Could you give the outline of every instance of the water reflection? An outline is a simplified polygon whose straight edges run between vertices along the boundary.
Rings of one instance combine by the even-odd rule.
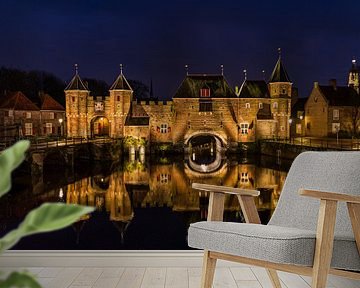
[[[223,149],[221,143],[220,139],[216,137],[207,135],[201,135],[193,138],[190,142],[190,146],[187,161],[188,166],[195,171],[202,173],[211,173],[218,170],[221,167],[225,165]]]
[[[132,157],[119,166],[96,170],[91,176],[84,177],[66,185],[58,185],[55,183],[63,183],[64,179],[44,179],[43,191],[35,193],[30,189],[12,191],[8,197],[0,202],[0,210],[7,215],[0,215],[3,220],[1,234],[15,226],[28,211],[46,201],[73,203],[96,207],[96,213],[85,216],[71,228],[59,232],[37,236],[21,242],[16,248],[21,249],[186,249],[186,233],[189,223],[206,219],[207,215],[208,193],[191,190],[191,183],[195,182],[261,190],[260,197],[256,198],[256,204],[263,222],[267,222],[277,203],[287,172],[271,168],[264,160],[244,159],[222,159],[221,164],[217,169],[209,173],[199,171],[189,164],[188,158],[182,161],[165,158],[155,160]],[[225,220],[241,221],[242,217],[236,197],[229,195],[225,202]]]

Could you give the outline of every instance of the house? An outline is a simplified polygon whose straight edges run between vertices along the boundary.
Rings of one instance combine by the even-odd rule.
[[[2,127],[0,130],[0,136],[6,141],[12,141],[21,137],[44,136],[57,136],[62,135],[61,127],[65,118],[65,108],[61,105],[49,95],[41,92],[39,95],[40,99],[41,109],[20,91],[16,91],[5,94],[0,104],[0,126]]]
[[[336,80],[331,80],[330,85],[326,86],[319,85],[319,83],[315,82],[311,93],[305,105],[305,135],[315,137],[325,137],[332,136],[339,134],[343,137],[349,137],[357,135],[359,132],[360,114],[360,97],[356,90],[356,87],[351,85],[347,86],[337,86]]]
[[[0,124],[3,129],[0,129],[1,136],[5,138],[5,140],[17,138],[25,136],[33,136],[41,133],[40,122],[41,115],[40,114],[40,108],[35,104],[27,97],[20,91],[13,92],[7,93],[3,96],[3,100],[0,105]]]
[[[41,103],[41,107],[40,111],[41,115],[41,122],[42,130],[40,134],[43,135],[64,136],[65,130],[64,132],[65,119],[66,121],[65,114],[65,108],[53,98],[49,95],[41,91],[39,95]]]

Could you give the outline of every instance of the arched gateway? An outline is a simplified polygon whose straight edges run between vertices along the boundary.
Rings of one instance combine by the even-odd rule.
[[[106,117],[102,116],[95,116],[91,121],[90,125],[91,133],[91,137],[94,137],[99,136],[97,137],[105,136],[109,136],[110,126],[109,120]]]
[[[210,173],[215,171],[219,169],[222,165],[223,151],[224,149],[222,139],[217,135],[209,133],[197,133],[191,136],[185,143],[187,144],[188,158],[188,164],[191,169],[198,172],[203,173]]]

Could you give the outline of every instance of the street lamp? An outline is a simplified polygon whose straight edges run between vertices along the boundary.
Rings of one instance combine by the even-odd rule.
[[[338,136],[340,128],[340,125],[336,125],[335,130],[336,128],[337,142],[337,146],[338,144],[339,137]]]
[[[291,142],[291,125],[293,121],[292,117],[291,119],[290,117],[288,121],[289,125],[289,134],[290,144]]]
[[[60,127],[60,136],[64,135],[63,134],[63,126],[62,128],[63,119],[61,118],[59,119],[58,119]]]

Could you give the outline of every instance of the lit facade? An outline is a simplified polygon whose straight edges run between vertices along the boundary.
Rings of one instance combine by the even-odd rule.
[[[39,106],[34,103],[24,94],[20,91],[16,91],[4,95],[4,99],[0,104],[0,128],[0,136],[3,140],[12,142],[15,139],[22,137],[45,136],[65,136],[65,131],[64,127],[65,121],[65,108],[49,95],[39,91]]]
[[[231,88],[223,75],[187,74],[171,101],[139,101],[134,99],[132,90],[122,71],[110,88],[108,96],[94,98],[77,72],[65,90],[66,101],[67,137],[85,137],[108,136],[114,138],[132,137],[136,139],[142,139],[149,143],[165,143],[175,145],[188,145],[192,138],[202,135],[206,135],[218,138],[223,147],[236,147],[241,143],[253,142],[263,138],[289,138],[289,120],[291,112],[291,106],[292,84],[279,57],[268,84],[264,81],[254,81],[245,79],[240,88],[235,91]]]
[[[337,135],[340,137],[349,137],[358,135],[360,132],[360,105],[359,84],[359,75],[355,60],[353,60],[348,79],[348,86],[338,86],[335,79],[330,80],[329,86],[321,85],[317,82],[314,83],[314,86],[305,104],[305,126],[304,128],[305,136],[320,137],[325,137]]]

